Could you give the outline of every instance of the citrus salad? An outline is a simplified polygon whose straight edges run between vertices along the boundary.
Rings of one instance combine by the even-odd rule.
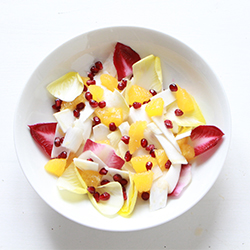
[[[53,107],[55,122],[47,122],[28,125],[31,135],[49,159],[44,168],[49,172],[58,177],[57,186],[59,190],[66,190],[81,195],[88,195],[90,201],[99,212],[107,216],[119,215],[128,216],[132,213],[138,199],[148,202],[150,211],[154,211],[163,208],[167,205],[168,196],[178,197],[184,189],[191,181],[191,169],[196,157],[213,147],[220,141],[224,134],[219,128],[213,125],[207,125],[203,114],[193,96],[185,89],[176,83],[169,83],[167,88],[163,89],[162,71],[160,57],[153,55],[149,55],[143,58],[129,46],[118,42],[109,57],[103,62],[96,60],[84,76],[76,72],[69,72],[47,86],[47,90],[54,99]]]

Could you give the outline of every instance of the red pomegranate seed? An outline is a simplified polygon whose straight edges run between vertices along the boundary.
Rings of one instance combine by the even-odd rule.
[[[88,101],[90,102],[89,103],[92,108],[97,108],[98,106],[98,102],[92,99]]]
[[[89,193],[94,194],[95,192],[95,187],[93,186],[89,186],[87,189]]]
[[[126,191],[123,191],[123,196],[124,200],[127,200],[127,195]]]
[[[151,144],[147,146],[146,149],[148,151],[150,151],[154,149],[156,147],[152,144]]]
[[[86,92],[88,89],[86,85],[84,85],[83,92]]]
[[[121,139],[125,144],[129,144],[130,137],[126,135],[125,135],[121,137]]]
[[[122,180],[123,179],[121,175],[120,174],[116,174],[113,176],[113,180],[119,182],[119,184]]]
[[[99,70],[98,69],[96,66],[92,66],[90,69],[90,70],[93,74],[94,76],[97,72],[98,73]]]
[[[101,123],[101,121],[99,117],[98,116],[94,116],[96,117],[93,117],[94,125],[97,125]]]
[[[90,92],[86,92],[85,95],[86,100],[90,101],[93,97],[91,93]]]
[[[109,125],[109,130],[111,131],[115,131],[117,128],[114,122],[111,122]]]
[[[124,158],[126,162],[127,160],[127,162],[131,160],[132,156],[132,153],[131,155],[129,151],[126,152]]]
[[[88,72],[87,75],[90,79],[91,80],[93,80],[94,76],[95,75],[91,72]]]
[[[146,148],[148,144],[148,141],[144,138],[142,139],[141,140],[141,146],[144,148]]]
[[[155,151],[155,149],[151,149],[150,152],[151,157],[156,158]]]
[[[182,110],[181,109],[177,109],[174,111],[176,116],[182,116],[184,114]]]
[[[73,112],[73,115],[77,118],[81,117],[80,116],[80,111],[77,109],[76,108]]]
[[[154,89],[150,89],[149,91],[154,97],[157,93]]]
[[[96,191],[93,195],[94,199],[95,197],[96,202],[99,202],[100,200],[100,194],[97,192]]]
[[[66,151],[62,151],[58,156],[58,158],[61,158],[66,159],[67,157],[67,152]]]
[[[104,179],[99,183],[102,185],[104,185],[110,182],[109,180],[105,179]]]
[[[150,196],[148,192],[144,192],[141,194],[141,198],[146,201],[147,200],[149,199],[149,195]]]
[[[171,164],[172,164],[170,160],[168,160],[165,164],[165,168],[168,169],[170,168]]]
[[[64,140],[64,137],[61,137],[60,140],[61,145],[62,144]]]
[[[61,108],[62,100],[58,99],[57,100],[56,98],[55,103],[56,108],[60,109]]]
[[[100,101],[98,105],[100,108],[104,108],[106,106],[106,102],[104,101]]]
[[[56,137],[54,140],[54,143],[55,147],[60,147],[61,145],[61,141],[60,137]]]
[[[150,161],[146,163],[146,168],[147,170],[151,170],[153,166],[153,163]]]
[[[123,79],[122,80],[120,83],[119,82],[117,88],[122,91],[127,85],[127,80]]]
[[[99,173],[102,175],[106,175],[108,172],[108,170],[104,168],[100,169]]]
[[[81,102],[77,104],[76,109],[80,111],[84,109],[85,107],[85,103],[83,102]]]
[[[169,87],[172,92],[176,92],[178,90],[178,86],[174,83],[173,83],[169,85]]]
[[[141,103],[137,102],[134,102],[133,105],[134,109],[139,109],[141,107]]]
[[[164,121],[165,126],[169,129],[172,129],[173,127],[172,121],[167,119],[167,120]]]
[[[97,61],[96,63],[95,61],[95,65],[98,70],[102,70],[103,69],[103,65],[101,61]]]
[[[123,178],[120,182],[120,183],[122,186],[126,186],[128,182],[127,180]]]
[[[95,161],[91,158],[88,158],[87,161],[91,161],[93,162]]]
[[[97,84],[95,83],[97,82],[93,79],[94,80],[87,80],[86,83],[88,86],[93,85]]]
[[[152,100],[150,99],[148,100],[143,102],[143,104],[146,104],[150,102]]]
[[[110,199],[110,194],[107,192],[103,192],[105,193],[101,194],[99,198],[101,199],[99,200],[106,201]]]

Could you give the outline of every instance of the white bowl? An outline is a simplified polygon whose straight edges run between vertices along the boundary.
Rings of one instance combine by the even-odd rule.
[[[170,36],[159,32],[143,28],[131,27],[111,27],[88,32],[70,40],[53,51],[37,68],[30,78],[21,96],[15,117],[14,132],[15,144],[18,157],[24,173],[35,190],[46,203],[59,213],[77,223],[97,229],[113,231],[129,231],[149,228],[169,221],[184,213],[198,202],[209,190],[217,178],[223,166],[228,151],[231,133],[231,121],[229,105],[224,91],[220,82],[214,73],[204,60],[194,51],[181,42]],[[226,134],[218,147],[198,158],[192,170],[192,182],[178,199],[169,200],[166,208],[153,212],[149,212],[148,202],[138,202],[134,212],[130,218],[124,218],[120,216],[110,219],[100,214],[92,205],[87,198],[77,195],[69,196],[65,194],[60,194],[56,186],[57,178],[47,173],[44,169],[47,159],[34,142],[26,125],[41,122],[53,121],[51,105],[51,98],[47,92],[45,86],[69,71],[76,71],[83,75],[95,61],[99,60],[103,61],[110,53],[114,45],[118,41],[130,46],[143,57],[152,54],[160,57],[162,65],[164,82],[166,86],[173,80],[188,90],[193,94],[205,116],[207,123],[216,125]]]

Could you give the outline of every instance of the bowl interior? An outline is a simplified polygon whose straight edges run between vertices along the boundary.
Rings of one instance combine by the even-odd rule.
[[[228,102],[220,82],[211,69],[201,57],[191,49],[179,41],[165,34],[155,31],[142,28],[130,27],[112,27],[98,30],[83,34],[63,44],[49,55],[37,68],[30,78],[21,96],[15,117],[14,132],[16,150],[20,164],[29,182],[45,202],[58,212],[68,218],[83,225],[98,229],[114,231],[128,231],[149,228],[170,221],[183,213],[193,206],[206,194],[213,184],[221,171],[229,146],[231,131],[231,120]],[[52,101],[45,88],[50,82],[70,71],[76,71],[85,76],[91,64],[98,60],[103,61],[114,48],[115,42],[121,42],[131,47],[143,57],[152,54],[160,57],[162,65],[164,83],[166,87],[170,82],[175,81],[190,92],[194,96],[202,111],[208,124],[213,124],[221,128],[225,135],[219,146],[198,159],[192,170],[192,182],[178,199],[169,199],[167,206],[163,209],[149,213],[148,203],[138,202],[133,215],[129,218],[120,217],[108,218],[98,213],[85,196],[74,195],[58,191],[56,185],[57,178],[50,175],[43,169],[47,159],[37,146],[31,137],[27,125],[42,122],[53,121],[51,105]]]

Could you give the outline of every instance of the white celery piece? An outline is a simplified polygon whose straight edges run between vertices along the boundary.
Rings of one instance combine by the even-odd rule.
[[[53,115],[57,121],[60,126],[60,127],[65,134],[68,129],[68,128],[72,127],[76,118],[74,116],[72,110],[68,109],[66,109],[59,112],[54,113]]]
[[[169,185],[165,177],[166,177],[167,172],[164,172],[162,176],[157,179],[153,181],[150,191],[150,196],[149,203],[150,211],[155,211],[159,209],[166,207],[168,195]]]
[[[170,89],[165,89],[167,90],[164,90],[152,97],[151,96],[151,100],[155,99],[156,98],[162,98],[164,102],[164,108],[168,106],[170,104],[176,100],[176,99],[173,93]]]
[[[75,165],[81,170],[89,170],[98,171],[99,169],[99,165],[98,163],[83,159],[79,158],[74,158],[73,160]]]
[[[101,123],[93,127],[93,139],[96,141],[107,140],[107,137],[110,132],[109,128],[105,125]]]
[[[164,123],[164,119],[163,116],[155,116],[151,117],[154,122],[165,136],[173,145],[181,154],[181,151],[174,135],[170,129],[167,129],[167,128]]]
[[[76,153],[81,144],[83,140],[83,133],[82,129],[80,129],[76,127],[70,127],[67,131],[65,135],[64,140],[62,146],[66,148],[75,153]]]
[[[172,164],[186,164],[188,163],[184,156],[173,146],[171,142],[167,140],[165,136],[160,134],[157,134],[155,135],[158,140],[161,144],[167,155]]]

